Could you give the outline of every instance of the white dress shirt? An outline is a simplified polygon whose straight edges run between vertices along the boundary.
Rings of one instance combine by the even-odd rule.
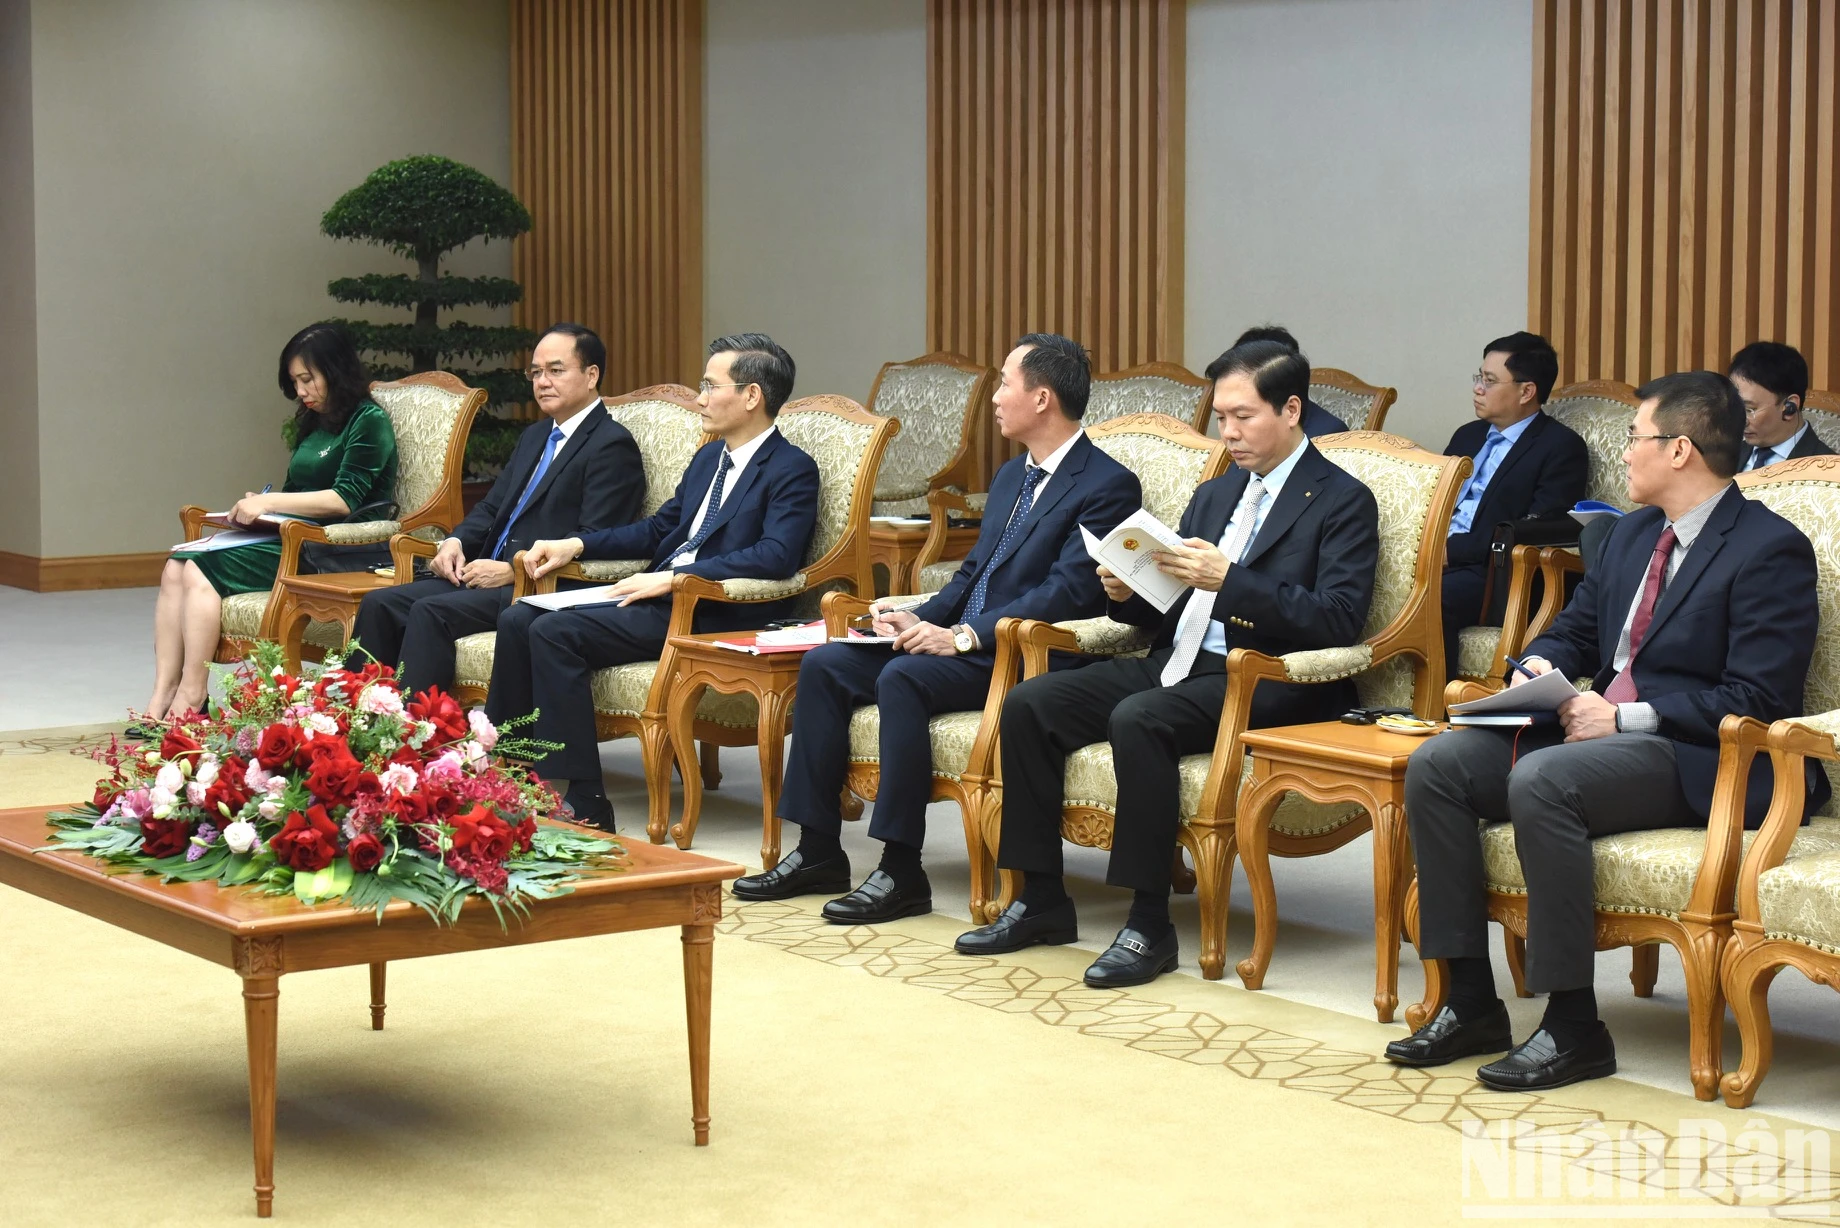
[[[1664,529],[1672,526],[1676,535],[1676,543],[1668,558],[1656,604],[1657,608],[1716,506],[1731,487],[1727,486],[1671,523],[1664,523]],[[1617,726],[1623,732],[1656,733],[1659,728],[1659,716],[1648,702],[1634,701],[1618,704]],[[1618,673],[1627,668],[1631,658],[1632,625],[1640,606],[1646,581],[1647,560],[1645,560],[1643,583],[1639,583],[1620,630],[1612,664]]]
[[[732,464],[724,484],[724,502],[732,495],[742,474],[768,439],[776,433],[777,427],[771,427],[739,448],[727,450],[726,454]],[[705,516],[709,511],[709,500],[716,478],[712,477],[699,505],[689,536],[694,537],[701,527]],[[671,568],[696,562],[697,550],[684,550],[670,560]],[[720,477],[721,467],[719,462],[715,473]]]

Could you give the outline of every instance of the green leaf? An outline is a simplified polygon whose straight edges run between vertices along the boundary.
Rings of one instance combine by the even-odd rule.
[[[465,277],[443,274],[433,284],[406,274],[366,274],[361,276],[335,279],[327,285],[330,296],[342,302],[371,303],[395,307],[415,307],[427,302],[443,308],[472,305],[499,307],[515,304],[522,299],[522,287],[515,280],[497,277]]]
[[[531,229],[531,216],[514,194],[478,170],[443,157],[422,155],[391,162],[371,173],[362,184],[341,196],[321,219],[321,231],[328,236],[376,243],[411,259],[432,259],[475,238],[510,239]]]

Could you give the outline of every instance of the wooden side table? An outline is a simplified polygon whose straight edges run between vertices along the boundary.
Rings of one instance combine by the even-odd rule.
[[[916,563],[929,533],[929,523],[923,520],[906,523],[872,521],[870,527],[870,558],[872,566],[879,563],[889,570],[889,587],[885,595],[911,595],[916,593]],[[950,559],[964,558],[975,545],[980,531],[978,526],[948,529],[944,557]]]
[[[781,825],[776,809],[783,780],[783,749],[788,717],[796,689],[804,651],[785,651],[757,655],[720,647],[713,641],[751,639],[751,632],[733,631],[673,636],[671,643],[676,653],[675,677],[669,690],[668,728],[683,784],[683,817],[670,833],[680,848],[690,847],[699,819],[703,782],[695,766],[696,740],[695,715],[705,687],[726,694],[746,693],[754,696],[760,709],[756,733],[760,763],[763,818],[762,865],[773,869],[780,857]]]
[[[301,665],[303,635],[308,621],[314,619],[341,624],[347,642],[351,638],[359,605],[367,593],[395,584],[394,579],[366,571],[288,576],[283,579],[283,604],[277,619],[278,637],[283,646],[287,668],[297,674]]]
[[[1404,898],[1413,868],[1404,804],[1404,782],[1407,759],[1427,739],[1339,721],[1248,731],[1241,738],[1252,760],[1252,772],[1237,801],[1236,841],[1253,897],[1255,931],[1252,952],[1236,968],[1247,989],[1260,989],[1274,949],[1277,914],[1275,889],[1270,870],[1270,854],[1297,857],[1330,852],[1372,829],[1376,976],[1374,1003],[1379,1022],[1391,1022],[1398,1004],[1397,983]],[[1332,832],[1306,838],[1271,832],[1269,821],[1285,794],[1293,791],[1320,803],[1352,802],[1367,812]]]

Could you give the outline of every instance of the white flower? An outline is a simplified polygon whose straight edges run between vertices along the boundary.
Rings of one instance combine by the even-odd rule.
[[[287,781],[284,776],[277,774],[267,779],[264,792],[269,799],[279,799],[286,789]]]
[[[245,821],[237,821],[228,825],[223,832],[223,838],[233,853],[240,854],[247,853],[257,840],[257,831],[253,824]]]
[[[280,803],[277,797],[270,796],[258,804],[257,811],[265,819],[274,820],[280,812]]]
[[[360,710],[377,715],[395,715],[401,713],[404,707],[400,694],[392,687],[380,684],[372,684],[365,689],[358,699],[357,705]]]
[[[416,721],[407,739],[409,745],[415,749],[421,749],[429,739],[434,736],[435,728],[432,722],[425,720]]]
[[[168,762],[160,767],[155,780],[155,787],[170,797],[175,797],[183,788],[185,781],[184,775],[178,763]]]
[[[459,744],[458,749],[465,763],[470,766],[476,767],[485,761],[487,757],[487,753],[484,747],[476,740],[470,738]]]
[[[186,786],[186,796],[192,806],[203,807],[207,786],[199,780],[193,780]]]
[[[498,739],[498,733],[495,727],[482,708],[474,708],[468,714],[468,720],[474,737],[484,750],[489,751],[494,748]]]
[[[333,736],[339,732],[338,722],[334,717],[326,713],[315,712],[306,717],[303,723],[303,729],[309,738],[315,734]]]
[[[409,795],[417,787],[417,774],[414,768],[406,764],[394,763],[385,768],[378,776],[379,788],[385,791],[392,791],[400,795]]]
[[[276,666],[271,671],[271,676],[278,678],[285,676],[285,669],[281,666]]]
[[[157,784],[149,791],[148,801],[153,817],[163,818],[177,802],[177,790],[165,788]]]
[[[199,784],[208,787],[217,780],[220,770],[220,762],[215,756],[205,755],[201,760],[194,776],[194,781]]]

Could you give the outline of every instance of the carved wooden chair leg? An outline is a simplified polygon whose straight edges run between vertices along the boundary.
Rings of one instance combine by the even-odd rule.
[[[371,997],[370,1007],[373,1030],[383,1031],[386,1008],[386,998],[385,994],[387,962],[375,962],[368,965]]]
[[[1172,891],[1178,894],[1193,894],[1196,890],[1197,876],[1185,860],[1179,845],[1173,856],[1171,871],[1171,881]]]
[[[864,801],[846,785],[841,796],[841,804],[842,818],[847,822],[859,821],[862,817],[864,810]]]
[[[1719,966],[1728,935],[1702,923],[1687,921],[1683,940],[1677,947],[1685,975],[1689,1025],[1689,1049],[1690,1075],[1696,1099],[1710,1102],[1718,1093],[1722,1074],[1725,1001],[1719,978]]]
[[[1231,828],[1191,826],[1184,829],[1190,836],[1189,846],[1194,862],[1200,917],[1201,941],[1200,963],[1204,979],[1217,980],[1224,976],[1229,902],[1237,840]],[[1248,988],[1257,989],[1262,979],[1263,967],[1257,979],[1248,981],[1246,966],[1242,962],[1237,971]]]
[[[1414,1031],[1421,1027],[1441,1009],[1448,995],[1448,968],[1442,959],[1424,960],[1421,955],[1424,984],[1424,994],[1420,1001],[1407,1007],[1405,1016],[1407,1028]],[[1404,921],[1406,929],[1416,945],[1419,938],[1418,882],[1415,876],[1407,890],[1404,909]]]
[[[1520,998],[1530,998],[1536,995],[1526,988],[1525,975],[1525,938],[1504,926],[1502,931],[1505,956],[1516,996]]]
[[[1632,963],[1630,978],[1635,996],[1641,998],[1651,998],[1658,975],[1660,944],[1651,943],[1631,947]]]
[[[1773,1040],[1767,996],[1772,982],[1785,965],[1774,960],[1764,946],[1735,941],[1727,947],[1723,961],[1722,985],[1737,1024],[1740,1041],[1740,1069],[1723,1074],[1721,1089],[1725,1103],[1733,1109],[1749,1108],[1773,1061]]]
[[[984,839],[981,811],[983,804],[981,794],[975,793],[961,804],[961,817],[964,830],[970,874],[969,914],[974,923],[983,924],[982,919],[988,910],[993,892],[994,867],[994,855]]]
[[[717,744],[705,741],[699,744],[702,785],[705,790],[715,790],[719,788],[722,777],[720,765],[720,748]]]

